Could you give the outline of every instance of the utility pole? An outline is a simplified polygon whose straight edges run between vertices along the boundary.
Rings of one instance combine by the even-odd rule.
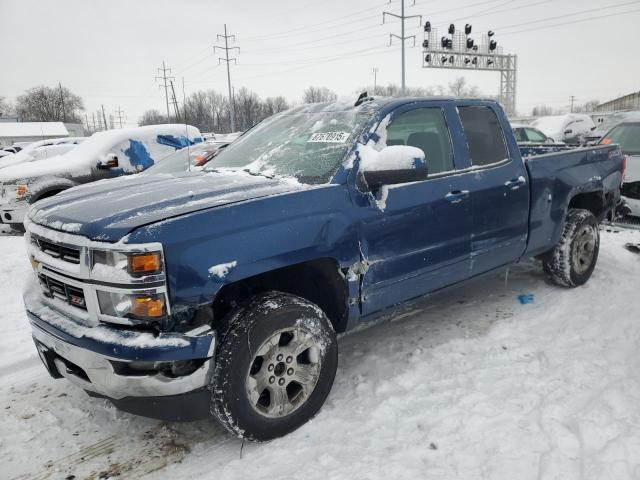
[[[63,92],[61,82],[59,82],[59,87],[61,106],[62,108],[63,122],[66,122],[66,112],[64,102]]]
[[[85,121],[87,133],[90,129],[90,128],[88,120],[88,117],[85,113],[84,117],[85,115]]]
[[[122,122],[123,118],[127,118],[124,116],[123,117],[124,111],[122,110],[121,109],[119,105],[118,108],[115,112],[116,115],[119,121],[119,124],[121,129],[123,128],[123,124]]]
[[[175,77],[167,76],[167,73],[171,73],[171,68],[166,67],[164,59],[161,68],[158,68],[158,73],[162,72],[162,75],[155,77],[156,80],[163,80],[163,84],[159,86],[165,89],[166,108],[167,116],[167,123],[169,120],[170,115],[169,110],[169,106],[168,91],[169,85],[166,81],[175,79]]]
[[[102,103],[101,105],[102,110],[102,114],[105,130],[109,129],[108,128],[108,126],[105,113],[104,105]]]
[[[401,4],[401,14],[399,15],[388,12],[383,12],[383,24],[385,23],[386,15],[392,16],[401,20],[401,35],[399,36],[395,34],[390,34],[389,46],[391,46],[393,37],[395,37],[401,41],[401,94],[404,95],[406,90],[405,71],[405,40],[413,38],[413,46],[415,46],[415,35],[405,36],[405,20],[411,18],[419,18],[419,25],[422,25],[422,15],[411,15],[409,16],[405,15],[405,0],[400,0]],[[415,6],[415,0],[414,1]]]
[[[95,133],[97,131],[96,127],[95,112],[92,112],[92,124],[93,126],[92,133]]]
[[[217,40],[224,37],[225,47],[217,46],[213,46],[214,54],[217,48],[225,51],[225,58],[219,57],[219,63],[225,61],[227,66],[228,88],[230,108],[230,115],[231,131],[235,132],[235,106],[232,92],[230,76],[230,61],[234,61],[236,64],[236,58],[229,58],[229,50],[237,49],[240,54],[240,47],[228,47],[228,41],[230,37],[235,43],[235,35],[227,35],[227,27],[225,23],[224,28],[224,35],[217,34]]]
[[[175,114],[176,116],[176,121],[178,121],[180,116],[179,111],[177,99],[175,93],[174,84],[172,79],[170,82],[171,89],[172,91],[172,96]]]
[[[377,87],[377,72],[380,70],[376,67],[375,66],[372,70],[374,78],[374,82],[373,95],[376,95]]]
[[[571,102],[570,113],[573,113],[574,109],[574,104],[576,97],[572,95],[570,97]]]

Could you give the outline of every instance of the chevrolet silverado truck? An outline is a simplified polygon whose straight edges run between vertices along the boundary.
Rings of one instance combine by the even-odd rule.
[[[316,414],[329,394],[337,368],[338,350],[336,335],[381,316],[392,315],[430,293],[502,269],[529,257],[537,257],[550,279],[568,288],[585,284],[595,269],[599,246],[599,223],[618,202],[624,168],[618,145],[599,146],[537,156],[523,161],[505,113],[495,101],[446,98],[373,98],[362,95],[356,103],[315,104],[297,107],[264,120],[228,147],[202,171],[126,177],[74,188],[33,204],[28,213],[25,239],[35,276],[25,287],[24,299],[37,351],[51,376],[66,379],[95,397],[106,398],[122,410],[163,419],[188,420],[214,415],[232,434],[259,442],[287,434]]]
[[[97,132],[70,151],[50,158],[21,162],[22,158],[5,168],[0,169],[0,222],[9,224],[12,229],[22,232],[24,216],[29,205],[41,199],[55,195],[71,187],[99,180],[137,173],[146,169],[175,150],[202,140],[200,133],[194,126],[170,125],[154,125]],[[21,156],[24,151],[14,156]]]

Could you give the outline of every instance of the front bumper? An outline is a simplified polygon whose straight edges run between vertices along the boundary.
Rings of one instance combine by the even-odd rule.
[[[106,325],[90,326],[80,324],[40,301],[39,288],[36,282],[30,282],[25,293],[24,300],[34,339],[40,355],[52,376],[66,378],[75,385],[95,394],[117,400],[133,397],[160,397],[184,394],[208,386],[214,365],[215,335],[212,331],[196,331],[184,334],[161,334],[155,336],[151,333],[126,330]],[[167,374],[166,369],[141,372],[125,368],[138,362],[181,362],[195,361],[198,366],[193,372],[180,376]]]
[[[27,205],[22,206],[22,205],[6,204],[0,206],[0,218],[2,223],[9,224],[22,224],[24,220],[28,207]]]

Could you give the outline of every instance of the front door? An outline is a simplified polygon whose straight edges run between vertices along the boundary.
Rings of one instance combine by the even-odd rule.
[[[384,202],[378,202],[378,208],[367,206],[370,212],[359,224],[362,254],[369,264],[362,281],[363,301],[362,313],[366,315],[464,279],[469,275],[471,220],[470,184],[472,174],[456,174],[456,165],[450,132],[447,125],[450,116],[455,115],[455,109],[432,103],[426,104],[415,103],[395,111],[384,132],[378,132],[386,145],[410,145],[424,150],[429,171],[428,180],[385,187]]]

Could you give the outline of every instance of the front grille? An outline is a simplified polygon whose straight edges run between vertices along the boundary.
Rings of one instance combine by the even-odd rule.
[[[80,264],[80,249],[63,245],[57,244],[51,241],[38,236],[33,236],[34,244],[43,252],[53,257],[75,264]]]
[[[38,276],[41,286],[45,295],[51,298],[57,298],[75,307],[86,310],[86,303],[83,289],[72,286],[44,274],[40,273]]]

